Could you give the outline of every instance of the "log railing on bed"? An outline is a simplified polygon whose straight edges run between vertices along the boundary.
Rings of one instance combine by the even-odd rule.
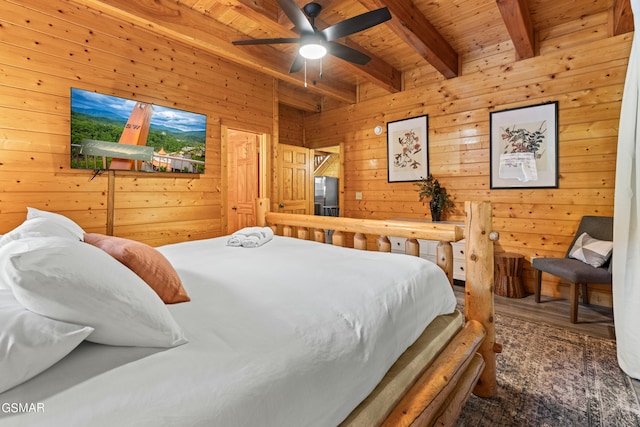
[[[453,425],[471,392],[481,397],[489,397],[496,393],[495,353],[501,348],[495,342],[493,280],[493,240],[497,240],[497,233],[492,231],[491,202],[465,202],[466,219],[464,230],[454,224],[360,219],[269,212],[269,199],[258,199],[256,217],[259,226],[271,226],[278,234],[310,240],[324,242],[325,230],[333,230],[332,244],[346,246],[345,233],[353,233],[353,246],[358,249],[368,249],[367,235],[376,236],[376,249],[382,251],[391,252],[390,236],[407,238],[405,251],[412,255],[419,255],[418,239],[433,240],[450,243],[466,238],[465,326],[452,340],[400,401],[383,424],[391,426]],[[445,258],[439,265],[446,270],[453,262]],[[443,251],[445,257],[452,251]]]

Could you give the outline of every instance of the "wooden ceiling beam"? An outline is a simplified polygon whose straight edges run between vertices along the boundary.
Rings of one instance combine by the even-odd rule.
[[[413,2],[405,0],[359,0],[361,4],[371,10],[387,6],[393,18],[384,23],[389,28],[398,36],[408,44],[438,71],[447,78],[457,77],[459,73],[459,63],[458,54],[420,11],[414,6]]]
[[[392,66],[378,57],[367,51],[359,45],[347,39],[340,42],[340,43],[359,51],[368,55],[371,59],[367,64],[363,65],[354,64],[347,61],[342,61],[351,71],[351,72],[364,78],[376,85],[392,93],[396,93],[402,91],[402,73]]]
[[[270,34],[270,37],[288,37],[297,36],[297,34],[294,35],[279,23],[280,16],[283,15],[282,10],[277,6],[274,8],[267,8],[263,1],[247,0],[225,0],[220,6],[231,8],[240,14],[259,24],[260,28],[266,33]]]
[[[496,0],[499,10],[515,48],[517,60],[535,57],[535,43],[533,25],[531,17],[526,0]]]
[[[251,69],[256,70],[299,87],[305,86],[301,76],[288,73],[290,60],[289,56],[273,48],[265,46],[233,46],[231,41],[242,37],[242,33],[235,33],[228,27],[208,17],[197,11],[170,0],[69,0],[73,3],[131,23],[152,32],[198,48]],[[318,93],[352,104],[357,102],[356,87],[327,77],[309,84]],[[270,49],[268,53],[264,49]]]
[[[280,84],[278,88],[278,98],[279,102],[302,111],[315,112],[321,112],[322,101],[321,96],[305,90],[285,84]]]
[[[240,0],[240,2],[256,12],[268,17],[273,21],[277,21],[282,13],[282,11],[275,1],[271,0]],[[233,3],[235,4],[238,2],[234,1]]]
[[[612,35],[614,36],[634,31],[634,23],[630,0],[614,0],[614,5],[612,9],[613,13],[613,26]]]

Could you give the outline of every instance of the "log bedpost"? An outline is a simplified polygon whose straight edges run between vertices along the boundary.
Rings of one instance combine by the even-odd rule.
[[[495,353],[497,347],[495,343],[494,283],[494,264],[493,260],[494,252],[493,243],[490,239],[497,234],[492,232],[492,208],[490,202],[467,202],[465,204],[466,219],[465,224],[466,246],[465,316],[467,321],[474,320],[480,322],[485,328],[486,336],[478,351],[482,356],[485,362],[485,367],[473,392],[480,397],[491,397],[497,392],[496,371],[496,360]]]
[[[453,288],[454,283],[453,272],[453,251],[452,246],[450,242],[445,242],[441,241],[437,243],[436,252],[436,257],[437,265],[446,273],[450,283]]]
[[[256,214],[256,225],[262,227],[266,226],[267,222],[266,221],[266,215],[269,210],[269,198],[257,198],[256,201],[255,216]]]

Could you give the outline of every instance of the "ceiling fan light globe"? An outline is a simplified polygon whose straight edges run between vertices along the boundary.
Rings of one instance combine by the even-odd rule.
[[[310,43],[308,44],[301,45],[299,50],[299,54],[306,59],[312,60],[313,59],[319,59],[325,56],[327,52],[327,50],[323,45],[315,43]]]

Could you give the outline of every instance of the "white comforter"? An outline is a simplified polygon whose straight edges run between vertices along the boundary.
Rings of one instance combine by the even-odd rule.
[[[230,426],[334,426],[341,422],[375,386],[400,354],[413,342],[436,315],[453,312],[456,300],[444,273],[434,264],[417,257],[361,251],[276,236],[272,241],[259,248],[228,247],[224,238],[169,245],[159,249],[177,269],[192,302],[168,306],[190,341],[186,344],[169,350],[104,346],[85,342],[55,366],[22,385],[0,395],[0,402],[42,403],[44,411],[15,415],[0,411],[0,426]]]

